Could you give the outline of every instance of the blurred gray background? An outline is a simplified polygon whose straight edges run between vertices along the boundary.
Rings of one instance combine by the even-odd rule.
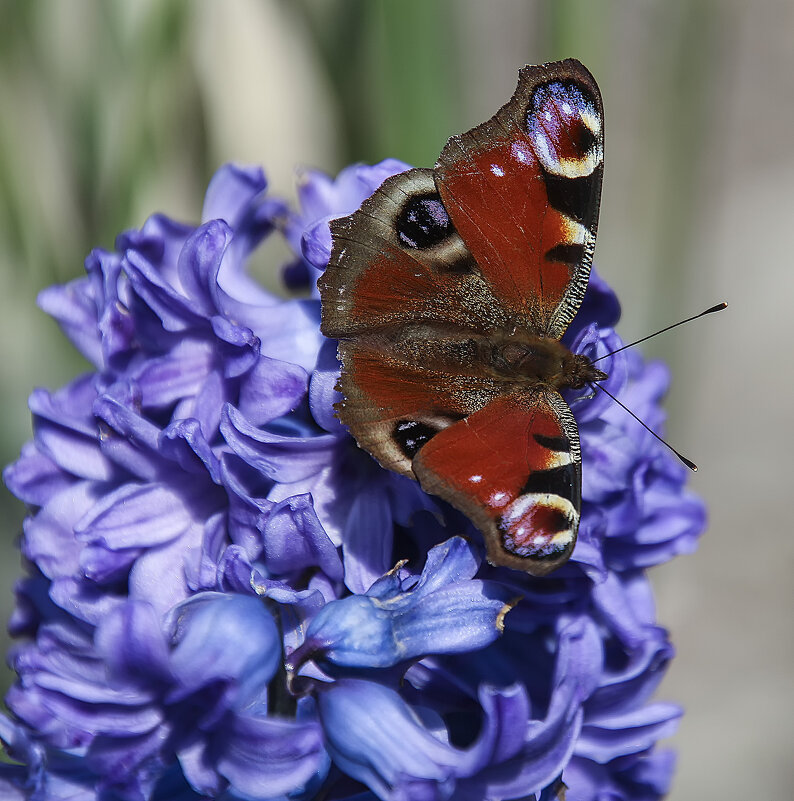
[[[292,196],[295,166],[314,166],[333,172],[350,161],[397,157],[418,165],[432,165],[447,137],[486,119],[511,95],[519,66],[572,55],[586,63],[602,87],[606,111],[606,170],[596,264],[623,301],[622,337],[636,338],[725,298],[731,309],[650,343],[645,353],[667,359],[675,377],[669,400],[668,438],[701,466],[691,485],[708,501],[712,522],[698,553],[654,570],[661,622],[670,628],[679,653],[659,694],[688,709],[674,742],[681,754],[671,799],[789,798],[794,784],[794,710],[790,509],[792,372],[787,355],[792,329],[794,197],[794,4],[789,0],[493,0],[196,0],[0,0],[0,404],[0,462],[12,461],[31,432],[25,398],[34,386],[57,387],[85,368],[59,331],[34,305],[38,290],[82,274],[82,259],[95,244],[110,248],[118,230],[139,225],[155,209],[186,220],[197,220],[207,177],[226,160],[264,164],[275,192]],[[7,618],[20,565],[14,542],[25,510],[4,490],[0,502],[3,517],[0,616]],[[269,252],[272,283],[279,254]]]

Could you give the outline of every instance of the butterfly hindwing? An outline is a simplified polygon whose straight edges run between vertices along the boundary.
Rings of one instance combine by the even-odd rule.
[[[536,575],[545,575],[568,559],[575,543],[581,507],[581,461],[577,426],[568,406],[557,392],[551,390],[525,395],[508,395],[497,398],[477,412],[441,431],[419,451],[413,463],[413,469],[424,489],[443,498],[466,514],[485,535],[488,558],[491,563],[524,570]]]
[[[360,337],[356,342],[340,342],[339,355],[343,365],[339,386],[344,398],[337,406],[339,417],[353,432],[358,444],[373,455],[381,465],[414,479],[412,462],[419,449],[445,427],[465,417],[491,399],[498,397],[500,389],[496,382],[486,376],[470,375],[452,375],[446,370],[439,368],[433,358],[422,359],[408,349],[389,348],[376,336]]]

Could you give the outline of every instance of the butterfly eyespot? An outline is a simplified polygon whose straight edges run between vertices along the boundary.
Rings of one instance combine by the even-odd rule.
[[[554,560],[563,555],[571,546],[576,522],[569,509],[561,508],[555,503],[546,503],[536,496],[523,496],[513,503],[508,511],[500,517],[499,526],[503,533],[503,542],[505,550],[515,555],[536,560]]]
[[[412,459],[421,448],[425,444],[439,431],[425,423],[411,420],[400,420],[395,425],[393,431],[393,439],[407,458]]]
[[[455,229],[441,200],[438,195],[428,195],[409,198],[398,215],[396,222],[396,230],[399,240],[408,247],[418,249],[424,249],[432,247],[440,243],[454,233]]]
[[[595,101],[581,84],[564,81],[554,81],[538,86],[531,96],[526,116],[526,129],[538,158],[547,173],[573,178],[590,175],[602,160],[602,154],[600,144],[601,124]]]

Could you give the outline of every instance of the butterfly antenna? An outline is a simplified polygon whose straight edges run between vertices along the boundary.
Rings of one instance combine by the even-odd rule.
[[[655,432],[643,421],[614,395],[604,387],[592,381],[590,385],[594,390],[599,389],[605,393],[629,414],[660,442],[673,452],[688,468],[695,472],[698,470],[696,464],[684,456],[665,440]]]
[[[593,365],[603,359],[625,350],[674,328],[709,314],[723,310],[728,306],[727,302],[723,302],[709,308],[702,312],[691,317],[668,326],[658,331],[619,348],[592,361]]]

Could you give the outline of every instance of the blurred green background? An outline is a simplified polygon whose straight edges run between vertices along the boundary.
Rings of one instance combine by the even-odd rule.
[[[623,337],[635,338],[726,298],[732,309],[649,344],[645,352],[669,360],[675,379],[669,402],[668,438],[701,465],[692,485],[710,503],[712,526],[698,553],[655,571],[661,621],[671,629],[679,654],[659,695],[682,702],[688,711],[675,742],[682,753],[672,799],[790,797],[794,776],[790,753],[794,730],[791,632],[793,539],[786,495],[791,474],[791,393],[794,388],[788,353],[792,313],[782,306],[794,289],[791,248],[794,108],[794,4],[789,0],[363,0],[135,0],[0,0],[0,404],[0,461],[8,464],[31,433],[25,398],[34,386],[58,387],[86,367],[54,325],[34,305],[41,288],[81,275],[83,258],[93,246],[111,247],[118,230],[139,226],[154,210],[196,221],[208,177],[226,160],[263,164],[277,193],[292,197],[295,166],[316,166],[332,173],[351,161],[376,161],[390,155],[421,166],[431,166],[447,137],[483,121],[511,96],[519,66],[571,56],[584,61],[601,84],[606,112],[606,169],[596,264],[624,302]],[[13,545],[25,510],[5,491],[0,497],[4,523],[0,601],[6,619],[20,562]]]

